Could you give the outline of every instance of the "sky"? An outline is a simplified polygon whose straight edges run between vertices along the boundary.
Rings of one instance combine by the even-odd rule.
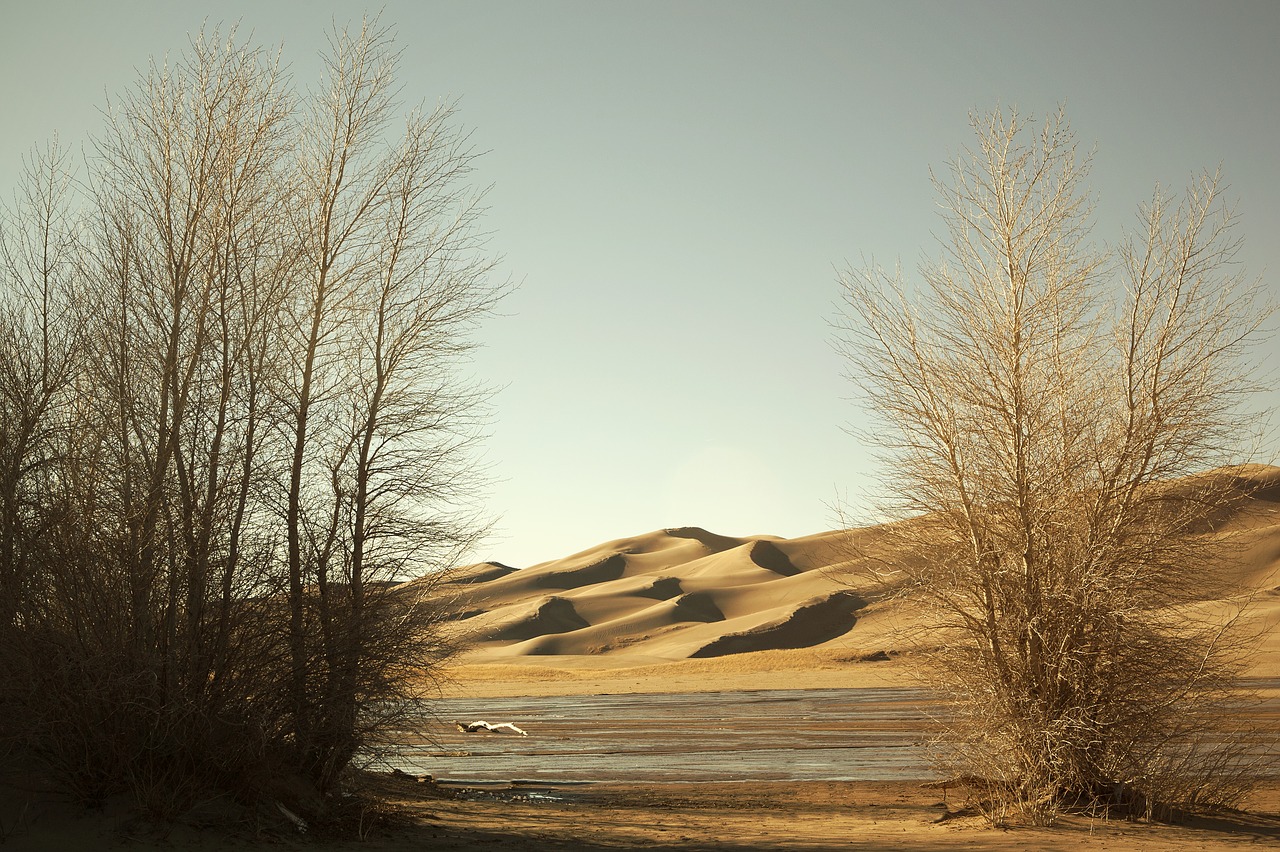
[[[401,97],[408,106],[452,100],[479,150],[478,181],[490,185],[485,222],[499,274],[520,284],[479,332],[485,344],[469,366],[476,380],[496,388],[482,459],[493,479],[481,500],[496,530],[472,557],[523,567],[645,531],[693,524],[727,535],[801,536],[835,528],[839,502],[856,517],[877,474],[871,456],[845,430],[867,417],[832,347],[838,270],[871,262],[910,270],[932,253],[941,227],[930,178],[973,139],[968,115],[1002,105],[1039,118],[1063,104],[1082,146],[1092,148],[1099,239],[1115,242],[1157,184],[1179,191],[1198,171],[1221,166],[1240,217],[1241,264],[1280,298],[1280,2],[1256,2],[478,2],[387,2],[366,7],[398,31]],[[87,2],[0,0],[0,194],[10,195],[27,151],[54,135],[77,148],[101,128],[106,95],[127,90],[150,59],[180,54],[203,24],[233,24],[261,44],[279,47],[299,86],[315,81],[329,25],[359,24],[366,6],[323,2]]]

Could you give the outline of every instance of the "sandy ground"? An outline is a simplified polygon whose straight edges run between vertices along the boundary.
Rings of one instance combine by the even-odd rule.
[[[1257,814],[1233,814],[1171,826],[1071,817],[1052,829],[993,830],[978,816],[942,818],[959,807],[953,799],[946,803],[939,790],[904,783],[837,783],[745,785],[737,784],[660,785],[650,788],[593,785],[584,790],[568,789],[564,802],[547,801],[515,789],[492,793],[493,799],[437,800],[404,795],[399,805],[411,812],[430,816],[410,834],[376,831],[363,848],[386,850],[415,848],[405,842],[420,837],[436,849],[463,850],[503,848],[524,849],[836,850],[907,849],[1073,850],[1077,849],[1146,850],[1263,848],[1280,842],[1280,817]],[[1280,785],[1263,790],[1258,801],[1273,812],[1280,803]],[[402,788],[416,786],[403,780]]]
[[[461,697],[618,694],[653,692],[674,693],[763,689],[813,689],[912,686],[921,685],[909,662],[896,659],[880,662],[857,662],[855,652],[829,649],[773,650],[711,659],[672,660],[643,656],[610,655],[606,656],[515,657],[498,663],[483,655],[464,659],[451,672],[446,694]]]
[[[639,850],[1009,850],[1217,850],[1280,848],[1280,781],[1264,784],[1247,804],[1249,811],[1193,817],[1176,826],[1070,816],[1053,828],[992,829],[980,816],[963,814],[964,792],[931,788],[918,781],[539,785],[526,783],[474,786],[425,784],[410,776],[366,775],[361,794],[350,797],[341,818],[301,835],[276,814],[252,813],[230,803],[208,802],[175,827],[159,829],[138,818],[122,801],[88,814],[55,795],[12,785],[0,793],[0,849],[264,850],[268,849],[391,850]],[[830,652],[790,651],[721,659],[672,662],[614,659],[607,665],[598,659],[548,661],[461,666],[450,695],[563,695],[636,692],[900,685],[910,684],[909,667],[896,660],[878,663],[842,663]]]
[[[132,849],[136,850],[311,849],[386,852],[426,849],[477,852],[481,850],[931,850],[1114,850],[1120,852],[1259,849],[1280,847],[1280,785],[1271,784],[1256,795],[1253,812],[1194,817],[1177,826],[1071,816],[1052,828],[991,829],[981,817],[957,815],[956,795],[910,783],[695,784],[574,786],[562,789],[507,787],[475,791],[444,789],[405,778],[382,776],[369,782],[380,803],[361,808],[354,802],[343,826],[317,825],[306,837],[292,832],[279,822],[190,822],[161,831],[130,816],[120,807],[86,815],[60,807],[34,816],[35,824],[14,827],[0,848],[29,850]]]
[[[861,651],[833,648],[766,651],[711,659],[673,660],[642,656],[613,655],[605,656],[516,657],[498,662],[483,654],[463,658],[451,671],[444,693],[452,697],[468,698],[564,695],[627,694],[652,692],[673,693],[767,689],[827,689],[881,687],[928,687],[908,654],[897,654],[884,661],[864,661],[859,658]],[[1252,685],[1267,684],[1260,691],[1263,696],[1280,699],[1280,651],[1259,654],[1246,673]],[[1280,645],[1280,629],[1275,629],[1271,644]]]

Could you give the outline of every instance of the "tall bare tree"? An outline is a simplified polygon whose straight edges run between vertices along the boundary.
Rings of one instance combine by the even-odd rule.
[[[33,168],[0,236],[0,415],[0,662],[23,737],[87,798],[129,786],[156,810],[172,810],[203,783],[255,785],[265,777],[300,773],[324,793],[448,653],[425,582],[397,592],[397,580],[440,572],[483,528],[467,507],[476,481],[470,458],[486,393],[458,373],[476,324],[501,295],[478,228],[483,193],[469,187],[474,156],[449,107],[409,113],[396,133],[395,49],[388,28],[368,23],[358,32],[334,31],[326,78],[315,92],[299,96],[271,54],[231,36],[201,34],[182,57],[153,66],[108,109],[109,123],[89,159],[83,199],[70,191],[64,156],[53,150]]]
[[[242,397],[247,353],[274,329],[253,315],[280,290],[282,240],[265,232],[264,222],[277,214],[289,175],[278,166],[288,139],[292,102],[278,68],[260,51],[214,37],[194,40],[191,55],[172,65],[152,68],[142,86],[115,105],[114,120],[98,144],[97,189],[101,246],[119,248],[103,253],[94,282],[103,347],[97,359],[121,460],[120,499],[134,629],[141,648],[161,647],[167,658],[165,688],[202,689],[211,671],[203,628],[212,596],[214,563],[221,560],[230,515],[226,503],[245,464],[232,453],[256,450],[237,433],[250,422],[237,415],[255,403]],[[155,625],[145,613],[163,613]]]
[[[293,448],[285,486],[295,736],[321,775],[346,762],[356,744],[358,699],[372,680],[387,685],[387,649],[401,646],[386,633],[409,632],[413,619],[386,598],[386,583],[412,565],[447,560],[482,530],[457,502],[476,481],[460,463],[474,438],[483,392],[457,381],[458,358],[473,346],[466,333],[503,293],[490,283],[491,262],[485,257],[477,223],[482,195],[467,185],[475,155],[453,125],[451,107],[409,114],[397,143],[386,141],[395,110],[392,88],[396,59],[388,30],[368,23],[359,34],[333,33],[324,88],[311,100],[301,134],[295,224],[302,258],[288,337],[291,369],[280,387],[289,416],[282,428]]]
[[[1238,246],[1216,175],[1198,178],[1180,204],[1158,191],[1141,212],[1141,227],[1112,256],[1091,244],[1092,204],[1083,183],[1089,170],[1061,111],[1035,128],[1014,113],[996,112],[973,120],[978,146],[957,159],[948,181],[935,179],[947,229],[940,260],[922,265],[919,285],[875,267],[843,274],[842,350],[878,421],[864,436],[881,450],[888,508],[906,521],[887,528],[916,559],[891,565],[864,563],[883,580],[929,603],[945,645],[930,655],[937,681],[957,703],[945,741],[952,768],[985,779],[998,800],[1044,820],[1076,798],[1117,798],[1153,807],[1230,795],[1232,785],[1188,771],[1191,766],[1222,769],[1226,747],[1203,738],[1214,708],[1233,687],[1233,646],[1223,641],[1223,627],[1172,615],[1174,605],[1208,594],[1203,532],[1215,512],[1242,495],[1236,470],[1259,426],[1241,405],[1252,390],[1250,350],[1271,310],[1232,263]]]
[[[46,550],[42,543],[62,504],[56,473],[73,425],[66,409],[81,360],[76,343],[82,329],[81,314],[75,310],[73,288],[79,260],[72,207],[68,202],[73,181],[68,152],[55,140],[28,160],[15,202],[0,220],[0,485],[0,629],[9,629],[26,609],[32,584],[42,585]]]

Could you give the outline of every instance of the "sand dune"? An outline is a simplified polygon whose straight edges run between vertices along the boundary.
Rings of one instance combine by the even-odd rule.
[[[454,584],[468,585],[474,583],[488,582],[516,572],[516,568],[495,562],[486,562],[464,568],[451,579]]]
[[[538,572],[534,580],[540,587],[555,589],[573,589],[589,585],[597,585],[621,578],[626,570],[626,557],[620,553],[616,553],[580,568]]]
[[[553,596],[540,603],[533,614],[520,620],[500,631],[495,638],[500,640],[513,639],[526,639],[544,635],[569,633],[587,627],[588,623],[578,613],[572,602],[564,598]]]
[[[694,527],[658,531],[605,543],[569,557],[513,572],[483,566],[464,571],[456,589],[461,628],[469,632],[481,656],[560,655],[574,656],[627,653],[669,659],[730,654],[751,650],[809,647],[838,638],[852,626],[852,597],[842,592],[840,581],[819,569],[821,560],[801,559],[798,566],[787,543],[771,537],[731,538]]]
[[[909,602],[871,604],[841,569],[855,539],[859,550],[892,557],[880,528],[825,533],[789,540],[771,536],[729,537],[695,527],[681,527],[606,542],[573,555],[520,570],[490,562],[463,570],[452,583],[457,600],[457,624],[476,644],[465,662],[481,665],[513,662],[523,657],[561,657],[555,665],[578,666],[588,659],[618,667],[678,660],[711,659],[802,649],[842,659],[881,658],[894,648],[896,631],[920,622]],[[1205,527],[1221,546],[1221,556],[1211,568],[1239,592],[1232,599],[1198,603],[1200,610],[1234,606],[1248,597],[1254,622],[1263,641],[1259,672],[1280,672],[1280,574],[1280,468],[1258,467],[1249,471],[1249,495]]]
[[[692,657],[712,657],[766,650],[810,647],[842,636],[851,630],[857,621],[856,613],[868,603],[851,591],[838,591],[817,599],[803,603],[782,619],[744,632],[724,635],[690,655]]]

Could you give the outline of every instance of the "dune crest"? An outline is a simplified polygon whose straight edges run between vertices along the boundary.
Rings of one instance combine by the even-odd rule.
[[[544,636],[571,632],[588,626],[587,622],[580,617],[570,601],[562,597],[551,596],[539,603],[533,611],[516,619],[494,631],[491,635],[494,640],[503,641],[522,641]]]
[[[812,647],[842,636],[853,628],[857,620],[855,613],[867,605],[867,601],[849,591],[838,591],[819,599],[804,603],[780,620],[743,632],[723,635],[690,655],[693,659],[769,650],[793,649]]]
[[[909,603],[871,604],[848,574],[849,541],[880,551],[878,527],[821,533],[791,540],[770,536],[729,537],[697,527],[676,527],[611,541],[566,557],[519,570],[494,562],[463,569],[453,581],[454,623],[476,643],[465,662],[481,664],[523,656],[615,659],[619,667],[634,661],[701,659],[813,648],[846,659],[881,659],[892,646],[894,630],[921,622]],[[1222,556],[1212,567],[1244,596],[1252,594],[1251,615],[1261,625],[1280,622],[1280,467],[1252,466],[1238,470],[1241,498],[1227,513],[1205,520],[1207,533],[1222,542]],[[1280,675],[1280,631],[1266,631],[1257,673]],[[1228,605],[1231,601],[1205,601],[1195,606],[1208,610]],[[1193,479],[1171,487],[1195,487]]]
[[[546,571],[539,574],[536,581],[539,586],[552,589],[571,589],[591,585],[597,585],[621,578],[626,570],[626,557],[620,553],[616,553],[582,567],[564,570]]]

